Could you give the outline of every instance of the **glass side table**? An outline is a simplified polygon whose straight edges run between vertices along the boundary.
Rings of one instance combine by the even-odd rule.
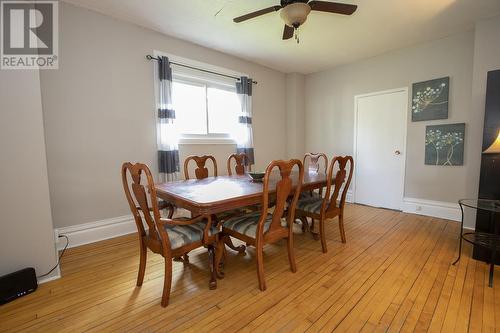
[[[500,200],[478,199],[462,199],[458,201],[461,211],[462,216],[461,221],[461,229],[459,241],[459,252],[458,257],[453,264],[454,265],[461,259],[462,239],[474,245],[480,246],[489,249],[492,255],[491,255],[489,275],[489,287],[493,287],[493,279],[494,269],[497,251],[500,252],[500,224],[495,219],[496,213],[500,213]],[[463,226],[464,220],[464,207],[466,207],[477,210],[481,210],[489,212],[490,220],[489,224],[490,232],[464,232]]]

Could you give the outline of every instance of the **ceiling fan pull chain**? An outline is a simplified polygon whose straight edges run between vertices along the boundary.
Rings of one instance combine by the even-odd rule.
[[[300,42],[299,36],[299,32],[298,28],[293,29],[295,30],[295,32],[294,37],[298,45]]]

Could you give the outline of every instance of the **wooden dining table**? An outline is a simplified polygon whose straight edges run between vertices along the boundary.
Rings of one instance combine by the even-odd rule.
[[[191,212],[193,216],[201,215],[211,219],[215,215],[221,213],[262,203],[263,187],[263,182],[254,181],[247,175],[233,175],[231,176],[225,176],[209,177],[201,180],[193,179],[176,181],[156,184],[155,187],[158,197],[174,205],[179,208],[183,208]],[[305,172],[300,191],[309,191],[320,188],[325,187],[327,182],[326,174],[313,172],[309,173]],[[271,198],[275,194],[276,184],[281,178],[279,172],[275,172],[271,174],[269,186],[269,194]],[[235,250],[241,252],[245,252],[245,246],[234,247],[229,237],[225,239],[226,245]],[[291,176],[292,180],[292,188],[295,189],[297,185],[299,176],[299,172],[292,172]],[[217,259],[209,269],[216,272],[218,276],[223,276],[221,269],[216,263]],[[213,273],[210,282],[210,288],[215,289],[217,285]]]
[[[234,175],[232,176],[226,176],[210,177],[199,180],[194,179],[177,181],[157,184],[156,189],[158,197],[179,207],[188,210],[194,215],[205,215],[207,216],[261,203],[262,201],[263,183],[254,181],[247,175]],[[305,172],[301,190],[307,191],[325,187],[327,178],[325,174],[313,172],[309,173]],[[281,178],[277,171],[271,175],[269,186],[269,194],[274,195],[276,184]],[[292,172],[293,189],[297,185],[298,179],[298,172]]]

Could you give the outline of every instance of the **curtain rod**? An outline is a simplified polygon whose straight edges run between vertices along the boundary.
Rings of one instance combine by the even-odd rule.
[[[212,74],[226,77],[234,79],[238,81],[240,81],[240,78],[238,77],[233,76],[215,72],[199,68],[186,65],[174,62],[169,62],[172,64],[183,67],[195,70]],[[146,59],[151,60],[155,60],[157,61],[161,59],[154,57],[150,55],[146,55]],[[259,82],[255,81],[252,81],[253,84],[257,84]]]

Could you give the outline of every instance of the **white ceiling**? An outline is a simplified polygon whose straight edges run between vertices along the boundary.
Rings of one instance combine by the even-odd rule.
[[[438,39],[454,33],[470,29],[477,20],[500,13],[500,0],[343,0],[344,3],[358,4],[358,10],[351,16],[346,16],[312,11],[300,32],[300,44],[296,44],[294,40],[282,41],[283,24],[278,13],[273,13],[238,24],[232,22],[233,18],[252,11],[278,4],[280,0],[77,0],[64,0],[69,2],[185,40],[243,58],[285,72],[310,73],[373,56],[392,50],[430,40]],[[215,13],[221,9],[220,13],[215,17]]]

